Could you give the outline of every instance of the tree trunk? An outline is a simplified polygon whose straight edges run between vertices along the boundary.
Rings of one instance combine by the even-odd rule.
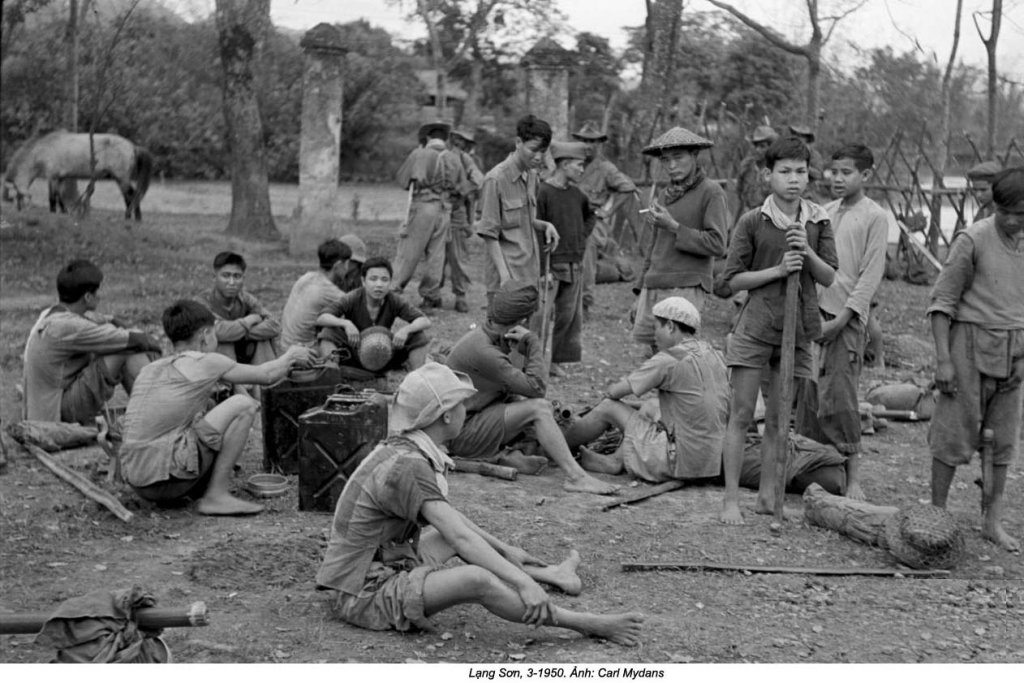
[[[71,132],[78,132],[80,74],[79,67],[79,51],[80,41],[78,0],[70,0],[65,39],[68,76],[68,92],[63,124],[65,128]],[[65,207],[70,207],[78,202],[79,197],[76,180],[68,178],[60,181],[56,190],[59,194]]]
[[[232,209],[227,234],[260,239],[280,239],[271,211],[261,117],[255,85],[254,68],[258,63],[270,22],[269,14],[270,0],[216,0],[215,16],[218,33],[220,55],[224,74],[223,93],[232,182]]]
[[[948,148],[950,131],[952,78],[959,42],[963,0],[957,0],[952,47],[943,77],[941,88],[942,114],[936,144],[936,155],[935,166],[938,172],[938,186],[943,184],[948,155]]]
[[[482,57],[475,53],[470,65],[470,74],[464,106],[456,121],[458,126],[472,128],[478,123],[479,115],[479,101],[482,90],[482,79],[483,64]]]
[[[436,73],[435,88],[435,107],[437,120],[445,120],[447,101],[447,71],[440,36],[436,26],[430,15],[431,7],[426,0],[417,0],[417,10],[426,25],[430,42],[431,63]]]
[[[992,23],[989,39],[984,41],[987,53],[987,75],[988,79],[987,88],[988,117],[987,130],[987,153],[989,158],[994,158],[996,146],[995,137],[997,122],[997,82],[998,76],[996,60],[996,51],[1002,16],[1002,0],[993,0],[992,7]]]
[[[806,102],[806,116],[807,124],[813,128],[817,128],[820,116],[819,108],[820,90],[821,58],[820,54],[821,46],[810,45],[806,57],[808,64],[808,76]]]

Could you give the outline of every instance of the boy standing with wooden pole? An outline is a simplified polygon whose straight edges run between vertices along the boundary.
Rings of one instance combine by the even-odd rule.
[[[961,232],[953,243],[944,266],[935,283],[928,309],[936,351],[936,385],[940,392],[927,439],[932,453],[932,504],[944,508],[957,465],[968,464],[980,444],[982,431],[992,430],[991,448],[983,448],[983,469],[992,473],[983,486],[989,493],[982,533],[988,540],[1017,553],[1022,545],[1003,528],[1004,493],[1008,468],[1019,449],[1024,373],[1024,184],[1024,167],[1016,167],[995,175],[992,186],[996,213]]]
[[[716,294],[726,298],[740,290],[749,290],[749,295],[741,310],[727,350],[726,361],[731,371],[732,402],[723,455],[725,490],[721,520],[728,525],[744,523],[739,507],[739,484],[745,436],[753,415],[763,370],[769,367],[763,461],[756,512],[780,516],[785,482],[785,458],[793,376],[811,378],[810,342],[820,336],[821,329],[815,284],[832,284],[837,263],[834,240],[827,213],[819,206],[801,198],[808,181],[809,150],[801,140],[790,137],[775,141],[766,153],[765,175],[773,191],[761,207],[744,214],[737,224],[730,243],[726,265]],[[791,362],[784,351],[786,317],[794,350]],[[776,474],[780,454],[782,492],[777,489]],[[780,395],[788,387],[789,395]]]

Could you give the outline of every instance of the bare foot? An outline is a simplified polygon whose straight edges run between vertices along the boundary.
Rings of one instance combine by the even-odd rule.
[[[547,467],[548,461],[546,457],[542,456],[529,456],[525,455],[519,450],[514,450],[499,455],[495,462],[499,465],[513,467],[521,473],[528,475],[535,475],[539,474]]]
[[[217,516],[250,515],[258,514],[264,510],[263,506],[242,500],[228,494],[213,496],[207,495],[197,501],[196,508],[199,514]]]
[[[1021,546],[1019,541],[1008,534],[1003,528],[1001,522],[990,522],[986,520],[982,532],[983,537],[1011,552],[1017,553],[1021,551]]]
[[[552,363],[549,369],[549,378],[563,378],[567,376],[567,372],[557,363]]]
[[[774,514],[774,492],[770,493],[767,493],[759,491],[758,497],[755,506],[755,514],[770,515]]]
[[[738,503],[734,502],[725,502],[720,517],[720,521],[728,525],[743,525],[744,523],[743,517],[740,511]]]
[[[867,499],[859,483],[853,482],[848,485],[844,496],[852,500],[857,500],[862,501]]]
[[[583,625],[585,633],[593,637],[604,638],[621,645],[633,647],[640,645],[640,638],[644,616],[640,613],[618,613],[620,614],[600,615],[596,614],[588,615]]]
[[[623,470],[623,466],[622,462],[610,456],[598,453],[584,446],[580,446],[578,450],[580,457],[580,464],[583,469],[588,471],[609,474],[620,474]]]
[[[613,484],[608,484],[588,475],[584,475],[567,481],[563,484],[563,489],[567,491],[590,493],[600,495],[611,495],[618,491],[619,487]]]
[[[569,595],[579,595],[582,590],[582,581],[576,572],[581,560],[579,553],[573,549],[565,560],[558,565],[541,568],[535,571],[537,580],[555,587]]]

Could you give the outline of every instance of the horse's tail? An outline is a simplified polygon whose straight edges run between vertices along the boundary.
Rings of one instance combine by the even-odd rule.
[[[154,160],[152,153],[146,147],[135,146],[135,162],[134,175],[136,182],[135,189],[132,196],[134,208],[138,209],[148,189],[153,170]]]

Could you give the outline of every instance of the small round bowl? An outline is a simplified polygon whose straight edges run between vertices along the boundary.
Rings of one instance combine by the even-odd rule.
[[[246,482],[245,488],[253,496],[264,498],[271,498],[283,496],[288,492],[289,486],[287,478],[282,475],[269,473],[251,475]]]

